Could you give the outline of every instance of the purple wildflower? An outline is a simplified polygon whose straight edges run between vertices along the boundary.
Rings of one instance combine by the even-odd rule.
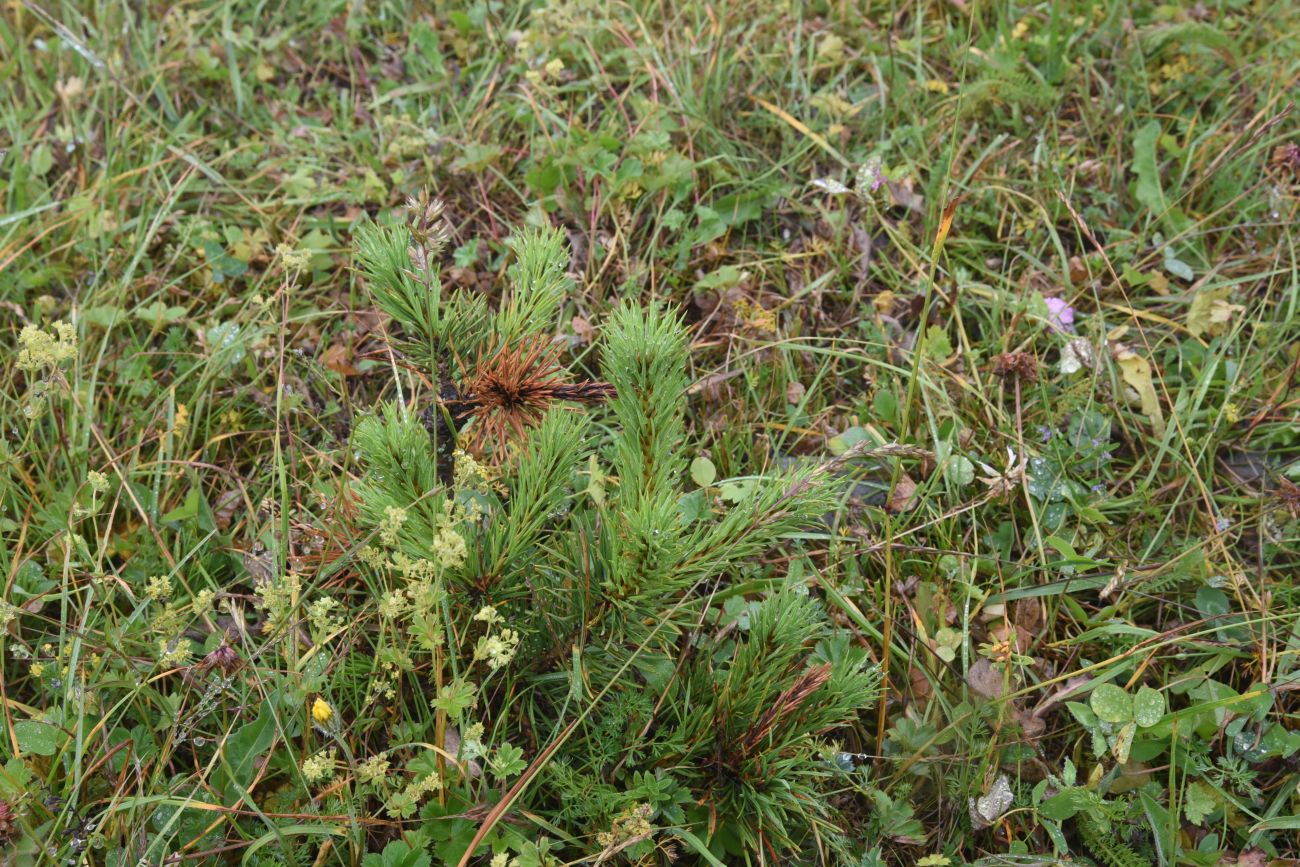
[[[1073,332],[1074,328],[1075,309],[1064,299],[1050,297],[1045,299],[1049,314],[1049,320],[1053,326],[1062,331]]]

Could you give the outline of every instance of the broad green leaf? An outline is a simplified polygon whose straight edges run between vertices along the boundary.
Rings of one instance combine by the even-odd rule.
[[[137,308],[134,312],[134,317],[145,322],[157,325],[179,321],[187,314],[187,308],[180,306],[169,306],[160,301],[156,301],[150,306]]]
[[[1079,787],[1069,787],[1062,790],[1045,801],[1038,807],[1038,811],[1042,816],[1055,821],[1064,821],[1074,816],[1080,811],[1089,807],[1094,799],[1086,789]]]
[[[945,467],[945,477],[960,487],[968,486],[974,481],[976,473],[974,464],[969,458],[957,454]]]
[[[256,759],[270,748],[276,737],[275,715],[272,701],[263,703],[257,719],[241,727],[226,740],[223,750],[223,764],[226,780],[222,789],[227,807],[238,801],[253,779]]]
[[[381,853],[372,853],[366,854],[362,861],[363,867],[428,867],[431,863],[431,856],[421,848],[414,848],[404,840],[393,840],[386,845]]]
[[[1133,716],[1139,726],[1146,728],[1157,725],[1165,712],[1165,700],[1162,693],[1150,687],[1143,685],[1133,700]]]
[[[690,474],[693,481],[701,488],[706,488],[713,484],[717,475],[715,466],[709,458],[702,456],[697,456],[690,465]]]
[[[473,142],[464,146],[461,155],[451,164],[454,170],[467,173],[481,172],[497,160],[505,152],[500,145],[493,143],[481,143]]]
[[[43,142],[34,148],[28,160],[29,169],[34,175],[43,176],[49,172],[54,165],[53,153],[49,145]]]
[[[1167,205],[1160,181],[1157,147],[1161,131],[1159,121],[1151,120],[1139,130],[1134,139],[1134,154],[1131,167],[1137,178],[1134,192],[1138,201],[1157,216],[1163,215],[1167,209]]]
[[[724,483],[721,487],[720,494],[723,500],[729,503],[736,504],[740,503],[747,499],[756,486],[755,479],[743,479]]]
[[[527,767],[527,763],[523,760],[523,749],[507,743],[502,743],[489,760],[489,768],[497,779],[503,781],[520,773]]]
[[[1160,865],[1169,865],[1173,863],[1173,856],[1176,848],[1172,833],[1177,822],[1172,822],[1168,809],[1158,802],[1152,794],[1145,790],[1139,790],[1139,800],[1151,831],[1156,850],[1156,863]]]
[[[10,801],[15,800],[25,792],[32,778],[32,771],[21,758],[15,757],[8,760],[0,771],[0,797]]]
[[[725,867],[725,864],[710,852],[702,840],[685,828],[679,828],[670,832],[691,847],[699,857],[713,867]]]
[[[1114,684],[1104,683],[1097,687],[1090,696],[1090,706],[1100,720],[1112,723],[1126,723],[1134,718],[1134,707],[1132,697],[1122,689]]]
[[[936,361],[944,361],[953,354],[954,350],[945,328],[939,325],[932,325],[926,330],[923,344],[923,351],[926,356]]]
[[[827,444],[831,454],[836,456],[841,455],[857,443],[870,440],[870,436],[864,428],[857,426],[851,426],[838,435],[830,439]]]
[[[200,507],[200,493],[198,487],[190,489],[183,503],[162,516],[162,522],[178,522],[192,519],[198,516]]]

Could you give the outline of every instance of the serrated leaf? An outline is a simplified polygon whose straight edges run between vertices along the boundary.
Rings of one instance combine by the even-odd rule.
[[[748,273],[732,265],[725,265],[700,277],[694,285],[694,291],[699,292],[724,291],[740,285],[749,277]]]
[[[518,775],[527,767],[527,763],[523,760],[523,749],[507,743],[502,743],[487,763],[492,773],[499,781]]]
[[[755,488],[757,483],[754,479],[744,479],[735,481],[726,482],[721,486],[720,495],[723,500],[734,505],[746,501]]]
[[[430,703],[433,707],[444,711],[452,718],[459,719],[464,712],[476,704],[478,690],[475,684],[464,679],[458,679],[449,684],[445,684],[440,690],[437,697]]]
[[[52,757],[67,738],[61,730],[47,723],[37,720],[21,720],[12,725],[21,752]]]
[[[1217,803],[1214,790],[1202,782],[1196,781],[1189,784],[1184,791],[1183,812],[1188,821],[1197,826],[1202,826],[1206,818],[1215,810]]]
[[[387,844],[381,853],[367,853],[362,860],[363,867],[428,867],[431,863],[431,856],[421,848],[415,848],[403,840],[393,840]]]
[[[469,173],[479,172],[485,169],[493,163],[504,153],[504,149],[499,145],[494,143],[483,143],[471,142],[463,147],[461,154],[451,165],[454,170]]]
[[[938,325],[932,325],[926,330],[924,339],[922,343],[924,354],[935,361],[941,362],[951,357],[954,351],[945,328]]]
[[[1162,693],[1150,687],[1143,685],[1133,699],[1133,716],[1138,725],[1144,728],[1148,728],[1157,725],[1165,713],[1165,699]]]
[[[1097,687],[1090,696],[1090,707],[1101,721],[1118,724],[1127,722],[1133,719],[1134,711],[1132,697],[1122,689],[1114,684],[1104,683]]]
[[[9,801],[14,801],[25,792],[33,776],[32,771],[21,758],[15,757],[8,760],[0,771],[0,796]]]
[[[1099,721],[1096,715],[1089,706],[1079,702],[1066,702],[1066,707],[1074,718],[1085,728],[1092,729],[1098,726]]]
[[[151,305],[134,310],[134,317],[147,323],[159,324],[178,322],[187,314],[187,308],[180,306],[169,306],[160,301],[156,301]]]

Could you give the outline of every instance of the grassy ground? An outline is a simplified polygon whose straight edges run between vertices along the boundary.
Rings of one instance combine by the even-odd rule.
[[[1089,857],[1105,865],[1250,863],[1297,856],[1300,483],[1300,261],[1294,229],[1300,185],[1300,34],[1288,0],[965,2],[487,2],[459,4],[6,3],[0,16],[0,332],[0,536],[4,576],[0,828],[14,863],[347,863],[417,828],[357,789],[318,791],[296,772],[317,750],[308,715],[318,694],[347,722],[337,747],[359,760],[395,744],[432,741],[421,673],[364,650],[379,621],[374,596],[351,569],[355,538],[336,492],[359,472],[348,437],[377,402],[420,392],[387,349],[390,329],[353,266],[353,229],[428,187],[444,200],[452,234],[443,272],[447,285],[497,297],[515,226],[560,226],[571,245],[573,289],[557,339],[576,366],[594,369],[592,344],[620,298],[673,302],[691,326],[691,486],[725,511],[729,481],[840,453],[858,443],[905,446],[847,490],[832,525],[770,552],[755,572],[804,585],[882,668],[881,700],[831,737],[852,769],[836,798],[841,846],[805,845],[796,861],[870,864]],[[286,658],[255,630],[259,582],[291,570],[299,579],[286,605],[304,619],[319,592],[339,601],[334,624]],[[654,815],[656,847],[609,854],[614,861],[780,862],[772,853],[674,833],[670,812]],[[555,840],[554,861],[521,844],[507,853],[534,865],[598,858],[600,821],[560,829],[527,802],[511,820],[521,838]],[[195,666],[226,637],[243,665],[228,677]],[[382,865],[457,856],[426,814],[426,855]],[[443,822],[477,828],[501,791],[488,789],[480,805]],[[533,763],[548,744],[542,730],[521,759]],[[393,687],[378,707],[368,686],[378,678]],[[274,727],[256,724],[275,694]]]

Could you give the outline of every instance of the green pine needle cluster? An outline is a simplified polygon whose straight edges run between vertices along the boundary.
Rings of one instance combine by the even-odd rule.
[[[683,515],[687,336],[681,320],[668,309],[625,303],[610,314],[599,345],[600,373],[616,392],[604,407],[582,412],[558,401],[494,469],[459,451],[452,485],[439,482],[435,438],[415,406],[387,403],[359,423],[352,441],[364,467],[353,490],[371,543],[363,557],[398,596],[423,581],[437,600],[438,639],[428,641],[429,659],[417,663],[430,688],[440,729],[485,731],[475,741],[523,746],[523,760],[540,766],[531,787],[514,806],[551,818],[572,844],[565,855],[594,855],[638,821],[637,847],[664,845],[681,833],[728,857],[800,851],[836,825],[840,806],[830,795],[847,784],[833,744],[872,702],[879,680],[865,653],[829,624],[820,602],[803,586],[786,585],[779,571],[761,570],[760,581],[739,582],[765,552],[835,507],[826,467],[755,478],[742,500],[700,521]],[[555,230],[529,230],[514,237],[508,287],[499,309],[486,313],[479,299],[441,292],[435,269],[419,277],[410,253],[420,242],[409,228],[369,228],[359,233],[358,258],[376,303],[395,319],[398,346],[435,376],[453,359],[474,359],[486,333],[504,346],[553,330],[567,288],[567,245]],[[499,799],[449,764],[443,783],[466,803]],[[747,602],[741,622],[724,622],[722,600]],[[447,555],[449,532],[463,542],[464,556]],[[443,437],[475,423],[454,418]],[[586,792],[582,810],[565,795]],[[514,641],[518,651],[491,655]],[[475,371],[456,368],[462,381]]]

